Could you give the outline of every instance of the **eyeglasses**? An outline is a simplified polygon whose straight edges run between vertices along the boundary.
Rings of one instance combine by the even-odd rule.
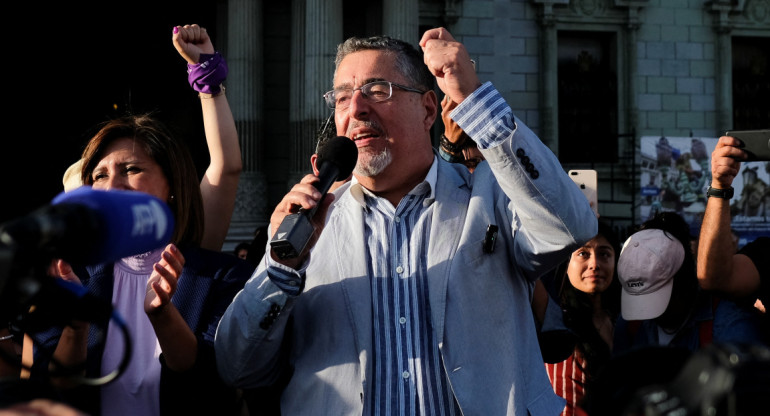
[[[355,91],[360,90],[362,95],[373,102],[381,102],[390,99],[393,91],[393,87],[397,87],[403,90],[416,93],[423,94],[427,91],[417,89],[387,81],[374,81],[353,89],[337,89],[326,92],[323,96],[328,107],[332,109],[340,110],[344,110],[349,107],[352,96]]]

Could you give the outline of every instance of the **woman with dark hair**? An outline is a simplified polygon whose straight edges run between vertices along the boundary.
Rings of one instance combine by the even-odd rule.
[[[60,331],[51,330],[44,334],[30,334],[36,342],[32,378],[43,379],[50,377],[49,363],[72,370],[93,381],[72,386],[58,385],[62,400],[91,415],[238,414],[241,407],[237,391],[223,383],[216,370],[213,342],[220,316],[254,270],[253,265],[228,253],[202,248],[204,237],[204,198],[202,194],[209,184],[199,182],[194,162],[184,143],[174,138],[161,122],[148,115],[131,115],[108,121],[88,143],[82,155],[81,182],[97,190],[115,190],[144,192],[166,202],[174,216],[175,228],[169,245],[149,252],[98,265],[71,265],[59,260],[56,266],[58,276],[66,280],[82,284],[90,293],[113,306],[113,310],[125,321],[125,326],[108,316],[96,317],[88,322],[72,322]],[[131,336],[131,359],[118,377],[106,384],[94,382],[115,369],[121,368],[126,355],[123,325]],[[220,93],[204,85],[201,100],[213,99]],[[174,35],[197,28],[175,27]],[[209,70],[215,70],[218,60],[211,58]]]
[[[216,52],[206,29],[197,24],[173,27],[172,43],[180,55],[187,63],[188,80],[193,90],[198,92],[209,159],[209,163],[200,181],[196,178],[188,178],[183,182],[185,186],[199,186],[202,199],[204,231],[200,243],[201,247],[213,250],[220,250],[225,240],[234,208],[238,184],[242,168],[241,152],[236,127],[225,92],[224,82],[228,72],[224,58]],[[92,183],[84,169],[82,157],[67,169],[63,178],[64,190],[69,191],[84,184]],[[92,152],[99,142],[92,142],[86,152]],[[159,126],[146,125],[136,127],[142,129],[155,129]],[[120,126],[116,124],[111,129],[131,129],[131,126]],[[167,156],[172,161],[171,166],[178,166],[174,161],[175,153]],[[104,130],[98,134],[112,134]],[[194,206],[198,201],[190,201]]]
[[[124,116],[108,121],[89,141],[82,155],[83,163],[81,177],[83,183],[97,189],[124,189],[141,190],[159,198],[167,203],[176,221],[176,227],[171,240],[180,245],[200,245],[204,228],[203,202],[195,165],[186,146],[172,137],[171,133],[161,122],[149,115]],[[161,174],[165,180],[158,180],[154,175]]]
[[[200,248],[203,231],[203,211],[201,194],[193,162],[188,150],[170,136],[160,122],[148,116],[129,116],[108,122],[92,139],[83,154],[83,182],[95,189],[140,191],[150,194],[168,203],[175,218],[175,228],[170,245],[150,252],[118,260],[113,264],[79,266],[58,262],[58,271],[63,279],[82,283],[92,293],[110,303],[125,320],[132,336],[132,358],[124,373],[111,383],[98,387],[80,386],[62,391],[62,398],[90,414],[175,414],[186,408],[196,413],[209,406],[213,414],[225,414],[236,409],[236,391],[225,386],[218,377],[215,366],[212,343],[219,318],[233,297],[251,275],[254,266],[229,254]],[[60,365],[70,368],[85,367],[87,377],[97,377],[118,367],[123,356],[123,336],[112,319],[105,318],[88,323],[75,323],[64,328],[60,338],[51,338],[40,344],[35,355],[33,376],[45,376],[51,354]]]
[[[576,341],[573,353],[563,362],[545,364],[555,392],[568,401],[562,415],[577,415],[584,396],[591,387],[591,382],[611,357],[614,323],[619,311],[620,288],[615,277],[615,269],[618,243],[614,231],[606,224],[599,221],[598,233],[595,237],[573,253],[568,261],[559,266],[556,273],[559,303],[563,311],[564,323],[575,335]]]
[[[197,412],[213,404],[212,413],[225,414],[236,407],[236,391],[223,385],[216,372],[212,343],[219,318],[233,297],[250,276],[254,266],[229,254],[200,248],[203,231],[203,211],[201,194],[193,162],[188,150],[178,141],[173,139],[159,121],[147,116],[128,116],[108,122],[92,139],[83,154],[83,182],[95,189],[141,191],[168,202],[175,219],[175,228],[170,245],[150,252],[118,260],[113,264],[74,266],[58,261],[58,272],[62,278],[83,284],[89,291],[110,303],[125,320],[132,336],[132,358],[124,373],[111,383],[99,387],[80,386],[62,391],[62,398],[90,414],[175,414],[186,407]],[[50,338],[38,345],[35,355],[33,376],[45,376],[51,354],[60,365],[70,368],[85,367],[87,377],[97,377],[118,367],[124,354],[122,334],[114,321],[105,318],[88,323],[75,323],[64,328],[60,338]]]

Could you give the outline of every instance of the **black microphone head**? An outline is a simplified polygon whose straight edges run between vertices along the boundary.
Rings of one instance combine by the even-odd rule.
[[[358,150],[354,142],[350,139],[344,136],[338,136],[331,139],[319,150],[317,166],[320,168],[324,163],[332,163],[338,168],[339,172],[335,180],[343,180],[350,176],[357,162]]]

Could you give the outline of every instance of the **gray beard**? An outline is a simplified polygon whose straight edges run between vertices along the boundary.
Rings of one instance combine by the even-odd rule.
[[[355,172],[360,176],[369,177],[375,176],[381,173],[392,161],[392,155],[389,148],[385,148],[379,153],[372,155],[365,155],[365,160],[359,160],[355,168]]]

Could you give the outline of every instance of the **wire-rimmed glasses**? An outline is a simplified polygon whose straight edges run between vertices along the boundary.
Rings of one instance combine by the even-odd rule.
[[[337,89],[326,92],[323,96],[326,103],[329,108],[341,111],[347,109],[350,105],[351,98],[356,90],[361,91],[362,95],[373,102],[380,102],[388,100],[392,97],[393,87],[397,87],[403,90],[416,93],[423,94],[428,91],[422,90],[387,81],[375,81],[363,85],[357,88],[349,88]]]

